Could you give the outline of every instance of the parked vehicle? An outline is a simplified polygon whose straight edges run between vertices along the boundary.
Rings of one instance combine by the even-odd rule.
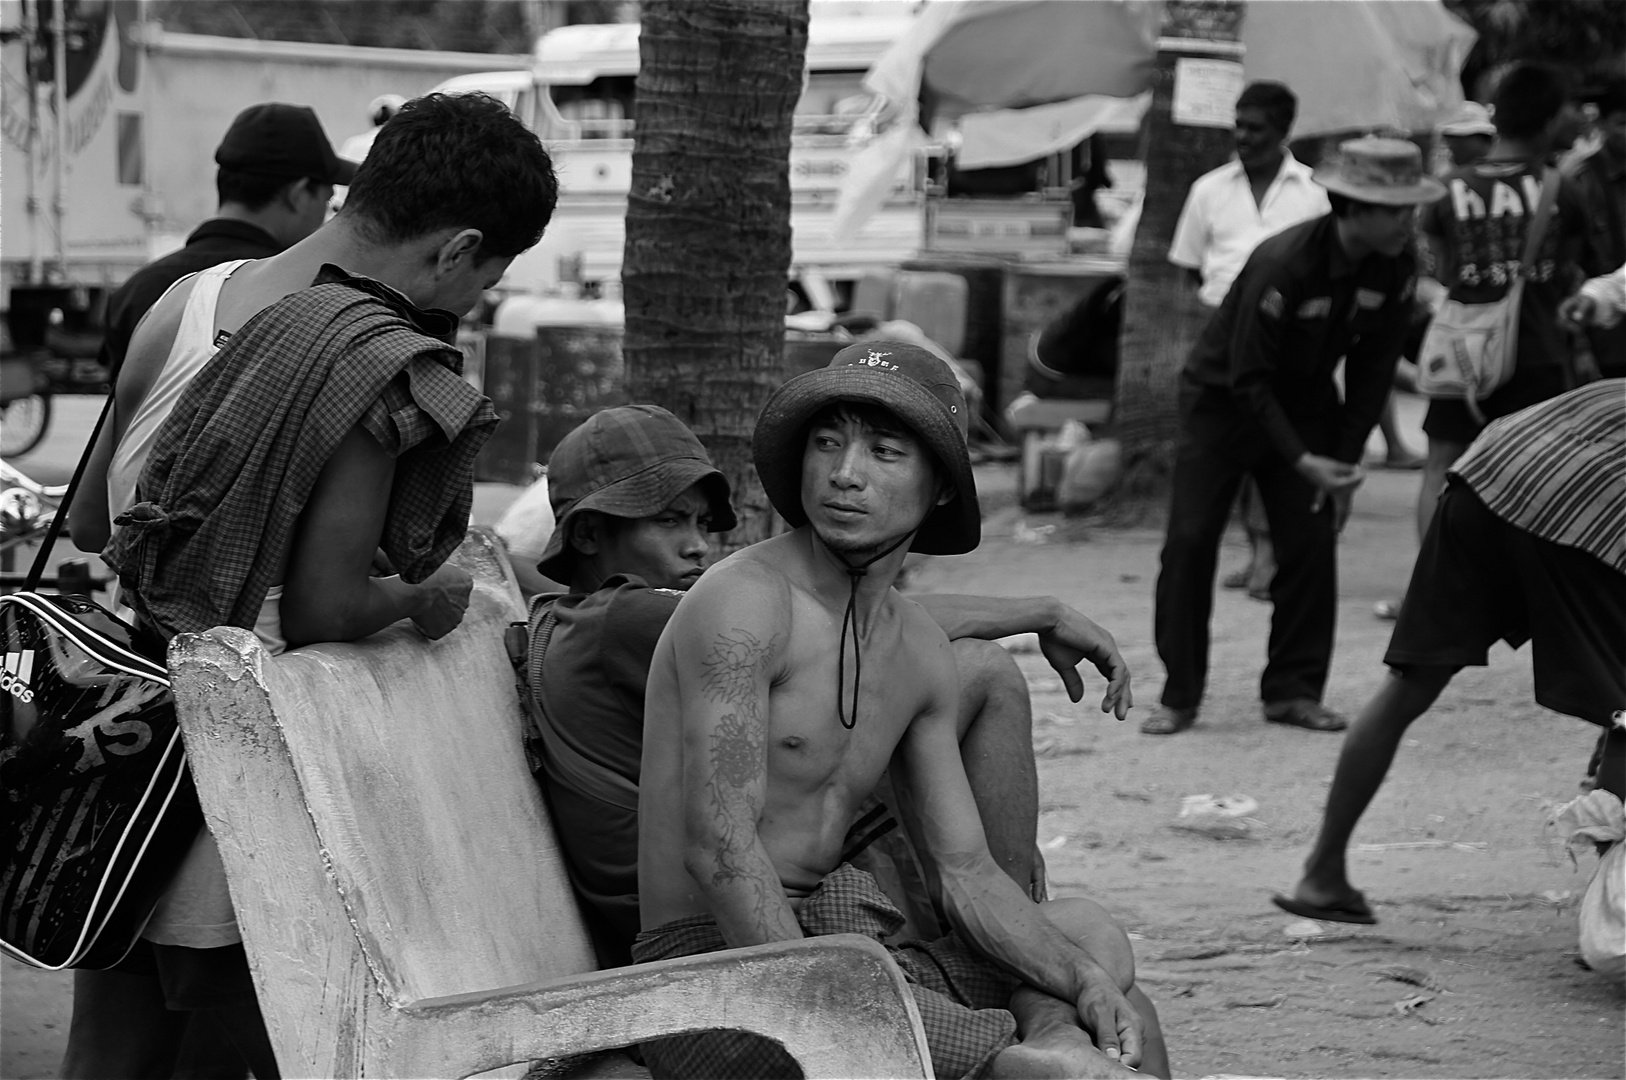
[[[529,73],[497,72],[456,77],[435,88],[445,92],[485,91],[502,100],[544,140],[553,155],[562,182],[559,206],[542,242],[516,260],[499,288],[511,293],[555,292],[561,282],[604,283],[618,280],[622,260],[626,198],[631,183],[634,86],[639,62],[637,23],[565,25],[539,37]],[[863,76],[875,59],[910,25],[908,13],[825,14],[815,2],[810,20],[805,88],[795,114],[790,161],[793,242],[792,275],[810,295],[859,279],[865,271],[895,266],[920,251],[923,227],[924,177],[920,163],[906,163],[898,169],[887,204],[856,238],[838,246],[830,230],[840,184],[858,153],[873,136],[883,103],[862,87]]]
[[[0,65],[5,91],[0,97],[0,126],[6,146],[5,181],[0,187],[0,222],[5,240],[0,255],[0,301],[10,333],[4,360],[5,453],[23,453],[45,434],[52,393],[105,388],[107,374],[94,361],[100,342],[97,318],[106,294],[148,259],[149,203],[145,150],[148,82],[136,31],[142,9],[138,0],[116,0],[96,4],[51,0],[5,5],[0,36]]]
[[[104,392],[109,374],[98,361],[106,297],[140,266],[177,247],[216,207],[214,149],[235,116],[249,105],[274,100],[313,106],[335,146],[369,123],[365,105],[384,91],[416,96],[453,75],[526,61],[516,57],[298,42],[264,41],[169,32],[150,19],[145,0],[0,0],[0,139],[4,145],[0,208],[0,313],[12,339],[0,361],[0,449],[7,457],[23,453],[46,432],[52,394]]]

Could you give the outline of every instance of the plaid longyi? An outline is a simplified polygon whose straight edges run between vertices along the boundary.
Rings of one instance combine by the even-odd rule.
[[[1018,981],[973,952],[954,934],[932,941],[909,941],[887,948],[908,980],[923,1021],[935,1075],[942,1077],[981,1077],[987,1074],[996,1054],[1016,1040],[1016,1019],[1005,1007]],[[643,1044],[642,1051],[654,1077],[801,1077],[794,1060],[775,1042],[740,1032],[719,1031],[671,1038]],[[808,936],[856,932],[880,940],[901,926],[905,919],[869,874],[845,863],[827,876],[796,912],[798,919]],[[695,915],[639,934],[632,951],[635,963],[708,953],[728,948],[712,917]]]

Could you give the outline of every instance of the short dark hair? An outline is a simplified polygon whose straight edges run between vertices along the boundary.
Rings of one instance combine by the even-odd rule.
[[[538,138],[496,99],[483,93],[431,94],[411,100],[381,128],[348,193],[342,213],[359,219],[381,242],[401,242],[447,227],[477,228],[484,234],[478,258],[515,256],[537,243],[551,217],[559,194],[552,161]]]
[[[1565,105],[1574,96],[1571,81],[1560,69],[1548,64],[1520,62],[1509,68],[1497,82],[1491,103],[1493,107],[1492,120],[1500,136],[1526,141],[1539,137],[1550,122],[1560,114]]]
[[[241,171],[220,166],[217,170],[216,185],[218,203],[223,206],[228,203],[239,204],[250,210],[260,210],[266,206],[285,188],[291,184],[307,182],[285,176],[275,176]]]
[[[1257,108],[1262,110],[1271,124],[1285,134],[1290,131],[1297,113],[1297,97],[1285,84],[1275,81],[1261,80],[1249,83],[1243,90],[1235,104],[1236,109]]]

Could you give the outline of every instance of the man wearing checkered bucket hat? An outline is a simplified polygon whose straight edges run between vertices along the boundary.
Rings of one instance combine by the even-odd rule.
[[[991,857],[959,746],[956,719],[959,681],[949,640],[924,609],[892,588],[907,553],[956,554],[973,550],[980,538],[979,507],[966,444],[967,405],[949,365],[915,345],[871,340],[843,349],[826,368],[794,378],[776,391],[759,416],[752,447],[764,490],[793,530],[742,550],[717,564],[688,591],[656,648],[647,691],[640,794],[639,893],[643,929],[631,951],[639,962],[826,933],[857,932],[884,939],[904,920],[871,876],[845,860],[848,827],[890,775],[896,809],[940,885],[935,895],[954,933],[890,949],[913,986],[937,1074],[1099,1075],[1131,1065],[1167,1077],[1168,1065],[1155,1010],[1134,982],[1130,942],[1100,907],[1082,898],[1036,903]],[[739,1033],[715,1032],[645,1044],[652,1072],[675,1076],[782,1075],[782,1051]],[[1126,671],[1103,654],[1089,657],[1113,679],[1102,709],[1123,716],[1130,704]]]
[[[524,693],[535,722],[532,762],[558,822],[568,870],[587,912],[603,965],[625,965],[639,928],[637,896],[637,786],[640,778],[645,689],[658,638],[684,594],[699,578],[710,549],[708,534],[734,527],[727,484],[699,441],[674,414],[652,405],[631,405],[602,410],[562,439],[548,462],[548,474],[497,523],[519,571],[531,570],[569,585],[562,595],[543,580],[525,635]],[[1037,899],[1045,897],[1043,860],[1036,849],[1037,777],[1031,750],[1031,704],[1024,675],[997,639],[1030,631],[1076,701],[1084,689],[1075,665],[1088,656],[1114,681],[1127,680],[1127,669],[1109,634],[1082,614],[1054,599],[924,595],[915,598],[950,638],[960,689],[957,726],[967,777],[978,805],[990,851],[1005,873]],[[875,875],[911,919],[899,936],[934,937],[941,933],[914,858],[884,800],[872,800],[850,827],[843,855]]]

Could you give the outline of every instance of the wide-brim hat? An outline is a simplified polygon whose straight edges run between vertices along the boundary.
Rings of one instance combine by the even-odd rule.
[[[1330,192],[1364,203],[1395,206],[1433,202],[1448,193],[1445,185],[1425,172],[1420,149],[1408,140],[1378,137],[1366,137],[1344,141],[1331,161],[1314,172],[1313,179]]]
[[[672,413],[654,405],[630,405],[601,410],[565,436],[555,447],[548,464],[549,495],[556,522],[536,570],[555,581],[569,583],[573,571],[574,552],[566,545],[572,518],[588,509],[628,520],[647,517],[661,512],[689,488],[699,483],[710,507],[709,531],[722,532],[736,527],[727,479],[715,466],[698,438]]]
[[[909,550],[925,554],[942,555],[968,553],[980,543],[980,510],[967,447],[968,407],[958,380],[948,364],[919,346],[899,341],[873,340],[849,346],[838,352],[826,367],[797,376],[781,386],[762,409],[753,434],[753,454],[758,475],[774,508],[793,528],[808,523],[802,503],[802,467],[808,424],[821,409],[838,401],[878,405],[899,417],[933,454],[956,497],[933,509],[918,528]]]

